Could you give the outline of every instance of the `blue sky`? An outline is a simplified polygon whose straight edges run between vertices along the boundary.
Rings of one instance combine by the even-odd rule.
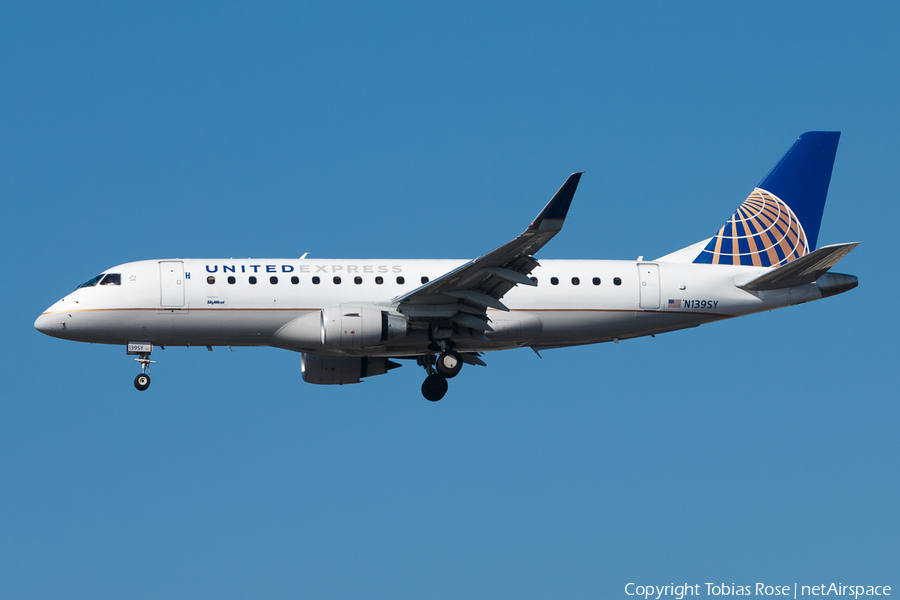
[[[900,586],[900,455],[896,379],[898,322],[890,306],[900,293],[888,259],[896,253],[900,46],[897,8],[891,3],[574,3],[561,6],[521,3],[100,3],[83,5],[9,2],[0,7],[0,180],[2,249],[7,261],[0,373],[0,587],[15,598],[349,598],[625,598],[625,583],[853,583]],[[298,355],[270,349],[170,349],[154,354],[153,387],[141,395],[131,385],[137,368],[122,348],[76,344],[41,336],[31,326],[42,310],[97,272],[129,260],[174,257],[475,257],[518,234],[571,172],[585,171],[564,231],[538,254],[545,258],[653,258],[712,235],[799,134],[817,128],[843,131],[819,242],[862,241],[836,270],[859,275],[860,288],[825,301],[642,340],[544,353],[543,360],[526,350],[489,355],[487,368],[466,368],[441,403],[425,403],[419,392],[423,372],[409,365],[356,386],[326,387],[302,383]]]

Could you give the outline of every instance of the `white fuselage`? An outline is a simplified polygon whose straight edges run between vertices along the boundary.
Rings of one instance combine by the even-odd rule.
[[[93,343],[120,344],[147,342],[157,345],[276,346],[328,355],[407,356],[428,353],[428,331],[413,329],[404,337],[361,349],[297,348],[279,341],[279,331],[294,320],[335,305],[362,304],[391,308],[392,300],[464,264],[465,260],[171,259],[138,261],[120,265],[104,272],[120,274],[120,284],[81,287],[47,309],[34,324],[41,331],[55,337]],[[682,329],[714,321],[818,299],[822,296],[815,283],[780,290],[748,292],[735,287],[766,272],[767,268],[679,263],[602,260],[544,260],[534,272],[538,287],[516,286],[502,298],[509,311],[488,310],[492,331],[485,336],[455,337],[458,352],[487,351],[529,346],[539,349],[612,341]]]
[[[473,260],[384,260],[232,259],[149,260],[122,264],[90,280],[45,311],[34,324],[39,331],[52,336],[86,342],[124,345],[142,367],[134,386],[141,391],[148,389],[152,346],[269,346],[301,352],[301,371],[304,381],[325,385],[352,384],[401,366],[390,359],[414,357],[427,374],[421,392],[428,401],[440,401],[464,364],[485,365],[480,353],[528,346],[536,350],[614,341],[693,327],[706,323],[814,300],[853,289],[859,283],[854,276],[829,272],[857,242],[815,247],[838,140],[838,132],[806,132],[798,140],[714,236],[651,261],[540,260],[534,257],[562,229],[582,174],[573,172],[521,234]]]

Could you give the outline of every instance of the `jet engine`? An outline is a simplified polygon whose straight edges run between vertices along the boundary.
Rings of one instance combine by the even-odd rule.
[[[298,351],[315,352],[323,348],[338,350],[356,350],[382,345],[388,341],[406,336],[408,327],[407,319],[399,313],[373,305],[336,305],[301,316],[280,329],[275,335],[271,343],[275,347]]]
[[[407,320],[402,315],[371,305],[342,305],[324,308],[321,313],[321,343],[327,348],[353,350],[380,345],[387,341],[405,336],[407,332]]]
[[[308,383],[324,385],[338,385],[358,383],[365,377],[385,374],[388,370],[402,366],[382,357],[353,357],[329,356],[301,353],[301,370],[303,380]]]

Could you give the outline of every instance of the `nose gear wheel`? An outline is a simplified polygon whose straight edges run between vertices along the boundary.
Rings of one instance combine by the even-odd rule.
[[[150,353],[141,353],[138,358],[133,359],[141,365],[141,373],[135,377],[134,383],[135,387],[138,391],[145,391],[150,386],[150,377],[148,372],[150,364],[155,364],[156,361],[149,360]]]
[[[134,384],[137,390],[142,391],[146,390],[150,384],[150,376],[144,373],[142,373],[137,375],[134,381]]]

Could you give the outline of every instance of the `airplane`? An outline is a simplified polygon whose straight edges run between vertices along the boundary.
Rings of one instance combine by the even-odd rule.
[[[103,271],[45,310],[35,321],[35,329],[52,337],[83,342],[122,345],[142,369],[133,382],[138,391],[149,389],[153,346],[268,346],[300,352],[302,377],[307,383],[327,385],[353,384],[401,366],[395,360],[413,360],[427,372],[421,391],[428,401],[440,401],[464,365],[484,365],[485,352],[527,347],[535,351],[623,340],[689,328],[716,321],[821,299],[856,288],[858,277],[829,272],[858,242],[816,246],[840,132],[804,132],[714,236],[653,260],[537,260],[534,255],[562,229],[582,173],[572,174],[520,236],[472,260],[311,259],[307,254],[295,259],[172,259],[131,261]]]

